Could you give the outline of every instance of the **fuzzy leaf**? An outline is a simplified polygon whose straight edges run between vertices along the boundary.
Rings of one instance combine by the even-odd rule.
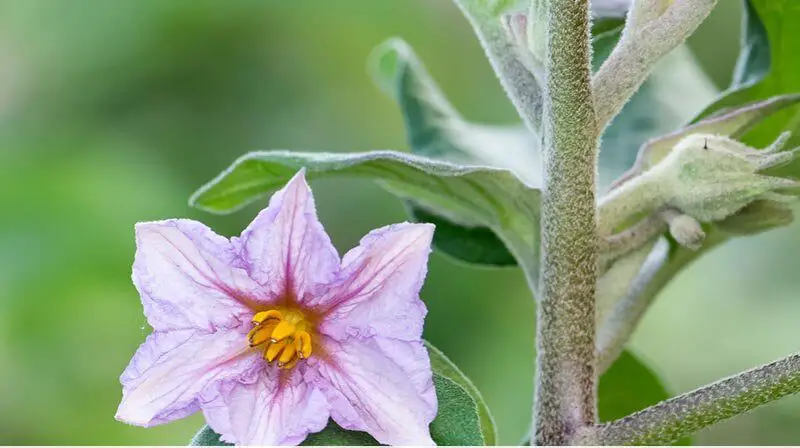
[[[452,222],[464,227],[482,227],[491,229],[504,241],[524,269],[532,285],[538,284],[538,253],[539,191],[526,186],[511,173],[502,169],[464,166],[408,154],[390,151],[338,154],[290,152],[286,151],[262,151],[248,154],[236,161],[231,167],[198,191],[189,201],[192,205],[211,212],[228,213],[265,196],[288,181],[295,172],[305,167],[310,179],[340,176],[367,178],[377,181],[390,192],[404,199],[410,199]]]
[[[404,120],[409,146],[412,153],[459,164],[495,167],[508,169],[530,186],[540,188],[541,159],[538,139],[522,126],[493,126],[470,123],[463,119],[428,72],[411,47],[401,39],[393,38],[377,47],[370,58],[370,71],[375,82],[381,90],[397,102]],[[432,209],[426,209],[410,200],[408,209],[412,218],[437,224],[437,231],[434,237],[434,245],[443,252],[457,259],[468,263],[493,266],[507,266],[516,264],[516,260],[496,234],[486,226],[464,226],[451,220]],[[599,65],[610,52],[618,40],[624,21],[618,18],[602,18],[593,25],[595,65]],[[610,130],[610,143],[634,141],[626,130],[640,132],[644,107],[632,107],[624,118],[619,119]],[[646,86],[636,103],[643,104],[653,99],[652,90],[648,93]],[[619,148],[610,148],[614,151],[603,151],[601,163],[612,157],[618,157]],[[655,129],[648,127],[647,132],[666,129],[662,126]],[[646,137],[640,137],[635,147]]]

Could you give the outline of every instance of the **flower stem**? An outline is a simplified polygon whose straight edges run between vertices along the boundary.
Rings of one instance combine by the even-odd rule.
[[[594,424],[596,419],[595,375],[594,370],[595,296],[598,271],[598,248],[595,194],[598,137],[592,98],[590,74],[589,0],[547,0],[545,4],[547,27],[545,59],[546,77],[543,113],[545,174],[542,202],[542,235],[541,296],[537,312],[537,372],[534,402],[534,444],[539,445],[566,445],[580,431]]]
[[[638,89],[662,57],[686,40],[709,14],[719,0],[674,0],[670,2],[662,0],[635,0],[629,12],[626,26],[618,44],[596,73],[593,81],[598,119],[598,126],[603,130]],[[666,6],[666,11],[660,11],[662,6]]]
[[[542,108],[541,89],[533,74],[522,63],[512,43],[504,31],[500,17],[486,7],[486,2],[481,0],[454,0],[474,29],[487,56],[504,89],[528,128],[536,135],[540,135],[540,131]]]
[[[666,401],[624,418],[600,426],[598,430],[600,442],[606,445],[667,445],[698,430],[731,417],[742,414],[769,402],[800,391],[800,353],[796,353],[778,361],[740,373]]]

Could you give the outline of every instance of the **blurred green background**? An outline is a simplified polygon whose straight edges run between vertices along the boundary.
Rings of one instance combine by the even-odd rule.
[[[185,444],[203,421],[199,416],[151,430],[128,426],[112,419],[121,394],[117,378],[148,331],[130,278],[134,222],[172,217],[199,218],[224,235],[236,235],[257,212],[256,205],[228,217],[211,216],[187,207],[188,196],[246,150],[286,148],[350,151],[377,148],[406,148],[402,121],[395,105],[371,84],[364,67],[371,48],[390,36],[402,36],[414,47],[458,108],[470,119],[498,123],[517,121],[467,24],[449,0],[304,0],[292,1],[116,0],[0,0],[0,444]],[[800,250],[800,228],[794,226],[751,238],[736,240],[701,260],[666,290],[637,333],[632,346],[677,393],[796,350],[800,339],[798,287],[794,254]],[[530,421],[534,310],[521,274],[515,270],[481,270],[459,265],[438,254],[433,256],[423,297],[430,307],[426,336],[455,360],[476,382],[496,416],[503,444],[516,443]],[[400,202],[367,181],[324,181],[314,184],[321,218],[341,252],[351,247],[371,228],[406,219]],[[787,399],[700,433],[695,442],[709,444],[799,444],[800,398]],[[738,51],[739,3],[726,0],[689,43],[703,68],[718,87],[726,87]]]

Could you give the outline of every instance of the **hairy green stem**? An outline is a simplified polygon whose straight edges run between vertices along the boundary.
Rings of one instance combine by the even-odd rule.
[[[701,429],[734,416],[742,414],[762,405],[800,391],[800,353],[796,353],[778,361],[746,371],[660,403],[630,416],[599,426],[599,441],[606,445],[667,445]]]
[[[621,232],[605,238],[601,238],[600,242],[601,246],[601,264],[600,275],[604,272],[608,266],[620,258],[640,248],[664,232],[667,228],[667,224],[663,218],[658,214],[654,213],[631,227]]]
[[[488,9],[486,0],[454,0],[474,29],[485,52],[502,85],[524,122],[535,135],[541,135],[540,131],[542,110],[542,95],[541,88],[534,76],[521,61],[517,51],[503,27],[499,12]]]
[[[543,111],[545,180],[542,194],[542,232],[541,299],[537,308],[537,369],[534,405],[533,439],[536,445],[567,445],[580,430],[594,424],[596,420],[596,391],[594,366],[595,296],[598,273],[598,245],[595,195],[596,191],[597,137],[590,78],[590,59],[589,0],[547,0],[545,4],[547,27],[545,58],[546,80]]]
[[[598,206],[599,220],[598,235],[602,238],[607,238],[628,228],[639,220],[647,218],[651,214],[664,206],[663,193],[658,182],[654,176],[638,176],[612,190],[600,200]]]
[[[619,43],[594,76],[593,82],[598,125],[602,131],[617,114],[638,89],[662,57],[682,43],[702,22],[716,5],[717,0],[635,0],[629,12],[627,23]]]

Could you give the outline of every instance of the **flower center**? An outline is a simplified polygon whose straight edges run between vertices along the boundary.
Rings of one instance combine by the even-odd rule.
[[[263,346],[263,358],[270,363],[277,360],[278,367],[288,369],[294,367],[300,359],[305,359],[310,357],[312,353],[312,346],[311,327],[305,317],[300,311],[292,309],[272,309],[256,313],[252,320],[254,327],[248,334],[249,347],[258,347]]]

